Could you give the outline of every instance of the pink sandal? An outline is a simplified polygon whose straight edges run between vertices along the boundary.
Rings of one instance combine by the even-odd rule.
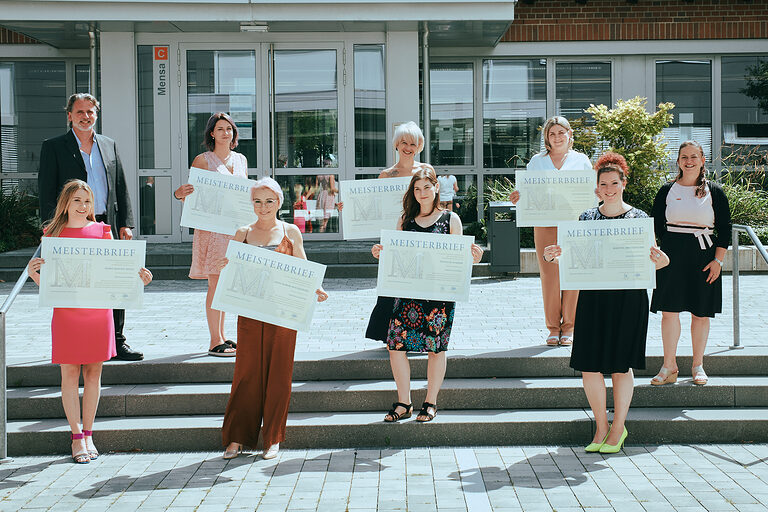
[[[95,460],[99,457],[99,453],[93,444],[92,435],[92,431],[83,429],[83,436],[86,438],[90,438],[91,443],[90,443],[93,447],[93,449],[88,449],[88,439],[85,440],[86,444],[87,451],[90,460]]]
[[[86,448],[86,451],[75,453],[72,454],[72,458],[75,463],[80,464],[86,464],[90,462],[90,457]],[[71,434],[71,440],[83,440],[84,436],[83,432],[78,434]]]

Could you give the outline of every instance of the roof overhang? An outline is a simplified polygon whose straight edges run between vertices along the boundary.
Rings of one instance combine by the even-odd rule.
[[[0,15],[0,25],[58,48],[88,48],[88,24],[96,23],[97,30],[165,33],[188,32],[239,32],[242,23],[266,24],[270,32],[342,32],[418,30],[425,21],[430,31],[430,46],[494,46],[506,32],[513,19],[516,1],[486,0],[419,0],[413,1],[327,0],[182,0],[4,0]]]

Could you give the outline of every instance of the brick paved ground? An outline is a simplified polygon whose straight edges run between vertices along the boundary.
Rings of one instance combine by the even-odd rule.
[[[22,510],[81,511],[222,511],[226,510],[293,511],[473,511],[574,511],[578,510],[655,511],[768,511],[768,445],[673,445],[625,448],[623,455],[605,456],[584,453],[573,447],[454,447],[398,450],[283,450],[278,459],[266,461],[252,454],[227,462],[217,453],[110,453],[87,465],[76,465],[61,457],[23,457],[0,466],[0,511]]]
[[[542,344],[547,332],[544,327],[539,278],[521,278],[517,279],[474,279],[469,302],[458,304],[451,341],[451,349],[484,351],[506,350]],[[204,315],[204,301],[205,281],[160,281],[152,283],[146,289],[144,310],[128,311],[125,332],[131,345],[153,359],[179,354],[201,354],[208,348],[208,333]],[[325,285],[331,298],[317,306],[310,333],[298,333],[297,353],[326,352],[354,352],[379,347],[380,343],[365,339],[363,335],[369,314],[375,302],[375,279],[327,279]],[[7,320],[9,364],[50,360],[50,308],[37,307],[37,289],[30,281],[15,302]],[[741,327],[742,345],[767,347],[768,304],[765,299],[768,288],[768,275],[741,275]],[[731,277],[724,276],[723,312],[712,323],[708,352],[720,350],[732,344]],[[661,353],[660,315],[651,314],[648,337],[648,354]],[[690,335],[684,327],[679,353],[690,354]],[[235,319],[231,314],[227,321],[227,332],[234,340],[236,336]],[[0,282],[0,298],[9,292],[12,284]],[[687,314],[682,314],[684,326]]]

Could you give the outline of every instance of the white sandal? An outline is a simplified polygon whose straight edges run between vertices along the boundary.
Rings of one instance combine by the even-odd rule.
[[[693,384],[698,385],[706,385],[708,381],[708,377],[704,370],[702,365],[692,367]]]
[[[657,375],[653,377],[650,382],[652,384],[650,385],[659,386],[677,382],[678,371],[672,371],[667,368],[662,366]]]

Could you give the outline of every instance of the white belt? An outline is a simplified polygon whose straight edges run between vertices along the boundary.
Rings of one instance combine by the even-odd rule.
[[[713,243],[710,235],[714,234],[713,230],[708,227],[690,226],[690,227],[667,224],[667,230],[670,232],[693,234],[697,239],[702,250],[706,249],[713,246]]]

